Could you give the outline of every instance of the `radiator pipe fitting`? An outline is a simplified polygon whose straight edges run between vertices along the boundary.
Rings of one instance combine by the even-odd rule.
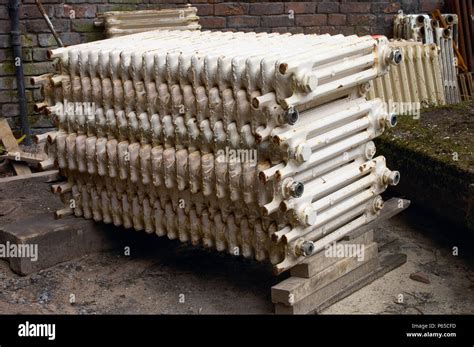
[[[383,199],[379,196],[377,196],[373,201],[372,207],[374,214],[383,209],[384,203]]]
[[[403,55],[401,51],[402,50],[396,49],[392,50],[391,50],[387,57],[387,62],[394,65],[398,65],[402,62],[403,58]]]
[[[387,184],[393,186],[399,185],[398,184],[400,180],[400,173],[397,171],[392,171],[388,169],[386,169],[382,177],[382,180],[384,184]]]
[[[307,257],[311,256],[313,254],[314,250],[314,242],[310,241],[304,241],[299,247],[299,251],[302,256]]]
[[[299,118],[299,112],[293,107],[289,107],[285,114],[285,122],[290,125],[295,125]]]
[[[381,126],[384,125],[388,127],[388,128],[392,128],[396,126],[398,121],[397,115],[394,113],[389,113],[381,116],[380,121]]]
[[[290,178],[283,182],[283,193],[285,196],[289,196],[294,198],[298,198],[302,196],[304,192],[304,184],[300,182],[294,181],[294,180]]]

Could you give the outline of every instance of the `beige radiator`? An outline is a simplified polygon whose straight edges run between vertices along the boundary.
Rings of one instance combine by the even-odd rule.
[[[369,99],[381,98],[386,104],[390,110],[398,114],[418,114],[420,108],[445,104],[444,88],[444,84],[441,77],[441,66],[439,56],[439,50],[435,44],[424,44],[420,42],[406,41],[391,41],[390,46],[401,51],[403,58],[401,64],[390,69],[389,73],[370,82],[371,86],[368,94]]]
[[[368,82],[386,73],[390,65],[401,62],[400,52],[391,48],[384,37],[371,37],[262,33],[179,31],[160,30],[58,49],[51,52],[51,57],[58,60],[60,73],[35,78],[34,83],[42,84],[46,100],[37,107],[51,115],[58,125],[58,131],[49,136],[49,159],[42,165],[59,167],[68,180],[56,188],[66,205],[66,213],[139,230],[261,261],[271,261],[277,274],[284,271],[375,218],[384,204],[380,195],[387,187],[398,183],[400,174],[385,167],[385,157],[375,155],[374,138],[397,123],[395,115],[388,113],[381,99],[365,100]]]
[[[156,10],[126,11],[116,11],[100,13],[95,23],[96,26],[103,26],[106,34],[108,38],[149,31],[159,29],[166,30],[200,30],[201,28],[198,22],[197,8],[188,6],[183,8]]]
[[[443,14],[441,15],[446,23],[447,28],[441,28],[440,23],[426,14],[404,14],[401,10],[394,20],[393,27],[394,39],[403,39],[426,44],[436,44],[439,50],[438,58],[439,62],[441,77],[443,84],[444,99],[447,104],[455,104],[461,101],[457,75],[457,60],[454,51],[454,45],[457,45],[458,31],[458,18],[456,14]]]

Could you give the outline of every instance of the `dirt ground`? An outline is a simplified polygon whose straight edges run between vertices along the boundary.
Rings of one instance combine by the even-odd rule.
[[[168,314],[271,314],[273,310],[270,298],[270,287],[283,279],[274,277],[269,266],[209,251],[205,251],[152,235],[117,229],[117,232],[136,233],[130,245],[131,255],[126,257],[122,249],[96,254],[87,255],[80,259],[70,261],[32,275],[22,277],[11,272],[6,261],[0,260],[0,313],[17,313],[116,314],[127,313]],[[376,230],[376,238],[384,242],[394,242],[408,257],[407,263],[329,308],[324,313],[334,314],[345,313],[399,313],[403,314],[474,313],[474,268],[472,239],[420,212],[410,208],[402,214],[392,219]],[[60,206],[58,200],[50,193],[48,183],[20,183],[14,182],[0,188],[0,211],[7,214],[0,217],[0,226],[17,221],[25,217],[54,210]],[[429,285],[409,279],[410,274],[422,270],[430,280]],[[451,249],[458,246],[459,256],[454,256]],[[401,293],[403,301],[399,302]]]

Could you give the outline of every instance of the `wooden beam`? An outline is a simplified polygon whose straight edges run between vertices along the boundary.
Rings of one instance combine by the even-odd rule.
[[[20,148],[12,132],[6,119],[4,118],[0,118],[0,140],[4,145],[7,152],[15,151],[19,151]],[[27,164],[18,162],[12,162],[12,165],[17,175],[24,175],[31,174],[31,171]]]
[[[310,278],[291,277],[277,284],[271,288],[272,303],[281,303],[290,306],[315,292],[325,286],[359,267],[370,259],[377,257],[377,243],[374,242],[364,248],[364,258],[362,262],[356,257],[351,257],[341,258],[334,264]]]
[[[275,314],[308,314],[313,312],[322,304],[338,293],[351,285],[351,283],[357,282],[362,278],[364,278],[374,272],[378,266],[378,259],[374,257],[352,271],[349,272],[325,286],[292,305],[291,306],[280,303],[275,304]]]
[[[5,147],[6,151],[14,151],[19,150],[19,146],[16,139],[15,138],[12,133],[8,123],[6,119],[4,118],[0,118],[0,139]]]
[[[20,151],[16,151],[18,152],[8,152],[5,154],[0,156],[0,158],[4,158],[8,159],[12,161],[20,161],[28,163],[37,164],[47,159],[46,155],[42,154],[31,153]]]
[[[0,184],[2,184],[16,181],[20,181],[30,179],[40,178],[44,177],[46,182],[47,181],[55,181],[60,179],[60,177],[59,170],[49,170],[51,171],[46,171],[27,174],[17,176],[13,176],[0,178]]]
[[[320,312],[362,288],[368,285],[377,279],[382,277],[389,272],[406,263],[407,259],[406,254],[400,253],[390,253],[388,254],[382,254],[378,260],[379,266],[372,272],[356,281],[352,281],[349,285],[338,291],[333,291],[333,295],[315,308],[314,312]]]
[[[327,257],[324,250],[310,257],[303,262],[295,266],[290,270],[291,276],[305,278],[310,278],[314,276],[328,267],[334,264],[341,259],[336,257]],[[337,242],[336,244],[354,244],[367,245],[373,242],[374,240],[373,230],[370,230],[357,237],[350,240],[346,240]]]

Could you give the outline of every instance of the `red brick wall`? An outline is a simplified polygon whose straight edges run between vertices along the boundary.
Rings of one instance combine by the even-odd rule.
[[[403,9],[406,13],[429,12],[436,8],[442,8],[443,0],[411,0],[393,1],[389,0],[357,1],[340,0],[296,1],[257,1],[229,2],[218,0],[196,0],[191,2],[193,6],[197,7],[201,25],[206,29],[254,31],[303,33],[360,34],[382,34],[390,36],[392,19],[397,10]],[[188,2],[184,0],[69,0],[42,0],[43,4],[55,27],[60,34],[64,44],[70,45],[99,39],[103,37],[101,30],[93,26],[93,19],[97,12],[116,10],[154,9],[182,6]],[[33,103],[41,100],[39,89],[31,87],[28,77],[53,71],[52,64],[46,58],[47,49],[55,46],[55,42],[39,12],[33,0],[24,0],[21,15],[21,27],[23,34],[23,64],[25,72],[31,125],[35,128],[51,127],[49,120],[33,112]],[[0,0],[0,106],[1,116],[8,118],[12,126],[17,127],[19,111],[9,35],[10,25],[7,7],[8,0]],[[76,18],[70,19],[71,9]]]

